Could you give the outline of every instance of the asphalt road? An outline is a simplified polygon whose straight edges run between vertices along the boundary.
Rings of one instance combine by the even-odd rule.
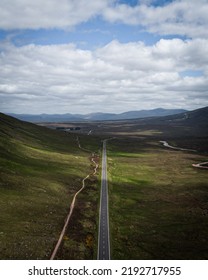
[[[98,260],[109,260],[110,258],[110,248],[109,227],[109,220],[108,199],[108,192],[107,171],[107,166],[106,145],[106,141],[108,140],[104,140],[103,143],[102,165],[101,189],[100,202],[100,214],[99,225],[98,246]]]

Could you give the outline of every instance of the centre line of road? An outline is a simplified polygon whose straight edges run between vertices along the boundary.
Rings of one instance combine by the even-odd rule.
[[[107,171],[107,162],[106,149],[106,145],[107,139],[103,141],[103,145],[102,164],[102,171],[101,184],[100,203],[99,224],[98,245],[98,254],[97,256],[98,260],[110,260],[110,246],[109,225],[109,220],[108,199],[108,192]]]

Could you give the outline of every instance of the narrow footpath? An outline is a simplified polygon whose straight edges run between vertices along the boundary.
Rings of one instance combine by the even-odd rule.
[[[79,194],[85,187],[85,181],[92,175],[96,175],[99,165],[95,162],[94,157],[94,152],[93,154],[90,150],[82,148],[80,144],[79,138],[77,136],[77,143],[80,149],[87,152],[92,153],[92,157],[91,160],[95,166],[93,174],[88,174],[82,181],[82,186],[75,194],[73,198],[72,203],[71,203],[69,212],[66,219],[65,223],[61,232],[59,238],[51,255],[50,260],[54,260],[56,256],[61,244],[70,220],[73,212],[74,210],[76,199]]]

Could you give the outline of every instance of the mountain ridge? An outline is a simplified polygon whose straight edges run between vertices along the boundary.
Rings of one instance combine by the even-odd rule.
[[[72,114],[68,113],[64,114],[40,114],[36,115],[24,114],[18,114],[8,113],[6,114],[16,118],[24,121],[33,122],[57,122],[80,121],[95,121],[118,120],[124,120],[151,117],[160,117],[178,114],[188,112],[187,110],[181,109],[171,109],[157,108],[155,109],[147,110],[129,111],[117,114],[111,113],[106,113],[98,112],[87,114]]]

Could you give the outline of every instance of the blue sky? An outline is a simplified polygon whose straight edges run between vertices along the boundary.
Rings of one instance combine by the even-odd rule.
[[[88,113],[97,111],[110,112],[122,112],[131,110],[150,109],[158,107],[194,109],[208,105],[207,91],[208,79],[208,0],[202,0],[139,0],[100,0],[94,1],[76,0],[45,0],[43,5],[41,0],[32,1],[28,0],[11,0],[0,2],[0,111],[7,113]]]
[[[85,23],[83,23],[77,26],[72,30],[49,29],[27,30],[20,31],[16,30],[9,32],[2,31],[0,38],[5,39],[11,36],[11,41],[14,45],[18,46],[22,46],[28,44],[47,45],[72,43],[76,44],[79,48],[86,49],[95,49],[96,47],[103,46],[116,39],[123,43],[142,41],[147,45],[151,45],[157,42],[162,36],[155,34],[151,34],[142,29],[137,26],[130,26],[123,24],[116,23],[114,24],[110,24],[106,22],[101,19],[95,19]],[[171,36],[166,35],[162,37],[170,38]]]

